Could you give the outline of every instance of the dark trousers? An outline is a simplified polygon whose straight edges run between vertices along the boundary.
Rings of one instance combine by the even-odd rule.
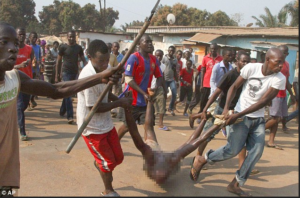
[[[70,97],[66,98],[64,98],[61,105],[60,110],[60,115],[64,115],[67,111],[67,119],[73,119],[73,109],[72,98]],[[63,73],[62,78],[63,76],[63,81],[68,81],[75,80],[77,78],[77,74],[71,74]]]
[[[18,123],[20,130],[20,134],[24,136],[26,135],[25,126],[25,116],[24,112],[27,108],[29,104],[30,98],[31,96],[27,94],[20,92],[18,96],[17,103],[17,107]]]
[[[203,87],[201,91],[200,92],[201,95],[200,100],[200,109],[198,113],[201,113],[204,108],[205,107],[207,102],[208,102],[208,96],[209,98],[211,88]]]
[[[190,111],[194,110],[193,109],[200,101],[201,94],[200,93],[200,86],[197,85],[195,88],[195,93],[193,98],[189,106]]]

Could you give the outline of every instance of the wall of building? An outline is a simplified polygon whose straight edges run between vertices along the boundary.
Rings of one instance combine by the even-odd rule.
[[[251,42],[252,41],[274,42],[289,43],[294,44],[298,44],[298,39],[296,38],[282,38],[270,37],[266,38],[254,36],[252,37],[229,37],[224,36],[220,37],[211,41],[211,43],[215,43],[214,42],[227,45],[236,46],[244,48],[253,49]]]
[[[116,42],[120,42],[118,41],[123,40],[130,39],[129,36],[125,35],[109,34],[96,33],[90,32],[83,32],[85,33],[80,32],[80,34],[78,38],[78,44],[80,44],[84,42],[87,43],[87,48],[89,44],[89,43],[94,40],[97,39],[103,40],[105,43],[109,42],[111,43]]]
[[[174,36],[164,35],[163,38],[163,42],[168,43],[172,43],[173,45],[176,44],[181,44],[184,40],[185,39],[189,39],[191,36],[190,35],[186,36]]]

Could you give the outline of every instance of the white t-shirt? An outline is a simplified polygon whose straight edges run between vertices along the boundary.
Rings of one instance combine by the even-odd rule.
[[[246,80],[243,87],[240,97],[235,108],[236,112],[241,112],[259,101],[271,86],[272,87],[279,90],[284,90],[286,85],[286,78],[281,72],[275,73],[271,75],[265,76],[262,73],[262,63],[248,63],[241,71],[240,76]],[[256,118],[260,117],[264,117],[265,108],[264,107],[256,111],[246,115],[248,117]]]
[[[106,84],[99,84],[84,90],[78,93],[78,97],[77,112],[77,121],[78,129],[80,128],[84,120],[90,111],[89,107],[93,107],[98,99],[100,95],[104,90],[106,86]],[[94,115],[87,126],[83,132],[83,136],[87,136],[91,134],[103,134],[108,132],[112,130],[114,126],[111,117],[110,111],[102,113],[95,113]],[[90,61],[89,61],[87,65],[83,68],[78,78],[80,79],[83,78],[97,74],[96,73],[96,72]],[[107,104],[108,100],[108,94],[107,93],[102,102]]]
[[[151,87],[152,89],[156,87],[156,82],[157,78],[155,78],[154,74],[151,82]],[[165,64],[161,63],[160,66],[160,67],[162,74],[163,74],[166,68]]]

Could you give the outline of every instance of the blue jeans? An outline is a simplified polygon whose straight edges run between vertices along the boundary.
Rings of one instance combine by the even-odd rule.
[[[70,97],[66,98],[64,98],[61,105],[60,110],[60,115],[64,115],[67,111],[67,119],[73,119],[73,109],[72,98]],[[62,75],[63,81],[68,81],[75,80],[77,78],[77,74],[71,74],[63,73]]]
[[[248,150],[248,154],[245,159],[240,169],[236,171],[236,178],[240,186],[244,185],[255,165],[261,157],[264,149],[265,139],[265,121],[263,117],[256,118],[252,118],[244,116],[243,121],[239,123],[235,124],[229,126],[229,131],[227,139],[227,144],[224,146],[219,148],[215,151],[209,150],[206,154],[207,161],[211,164],[215,162],[222,161],[235,157],[242,149],[246,144],[246,149]]]
[[[166,81],[166,84],[167,90],[169,86],[170,88],[172,93],[172,97],[170,102],[169,107],[170,110],[174,110],[174,104],[176,100],[177,90],[175,80],[171,81]]]
[[[291,113],[290,113],[286,119],[286,122],[288,122],[294,118],[298,116],[299,111],[299,107],[298,109]]]
[[[18,96],[17,103],[17,107],[18,123],[21,135],[24,136],[26,135],[25,126],[25,116],[24,112],[27,108],[28,107],[31,95],[30,95],[20,92]]]

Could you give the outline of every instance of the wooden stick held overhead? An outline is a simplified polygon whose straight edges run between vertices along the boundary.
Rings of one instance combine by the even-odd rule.
[[[98,105],[100,104],[104,97],[108,92],[111,88],[113,84],[109,83],[108,83],[104,90],[101,94],[93,107],[87,116],[84,120],[83,124],[81,125],[76,134],[68,146],[66,150],[66,153],[70,153],[70,152],[74,146],[84,130],[90,121],[93,116],[96,112]],[[152,18],[157,8],[160,1],[161,0],[158,0],[151,12],[151,14],[149,18],[145,22],[142,28],[140,29],[139,34],[138,34],[129,48],[128,52],[125,55],[119,64],[120,67],[120,65],[122,66],[120,70],[116,71],[117,72],[122,73],[123,71],[123,67],[125,64],[127,60],[133,51],[135,47],[147,29],[150,24]]]

